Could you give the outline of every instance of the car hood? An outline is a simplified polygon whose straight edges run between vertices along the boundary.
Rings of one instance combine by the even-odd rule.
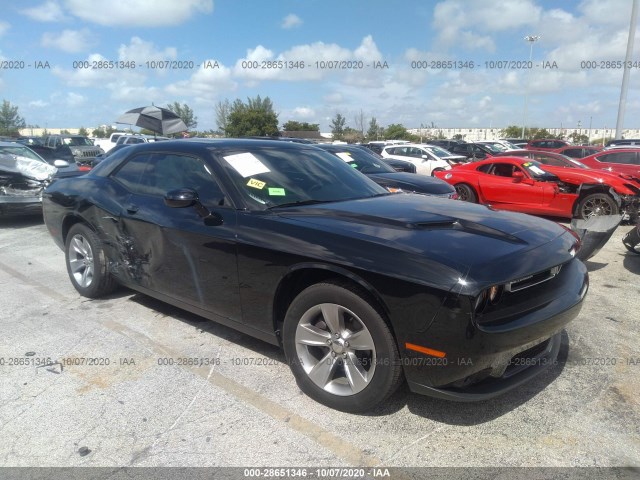
[[[556,175],[563,181],[580,184],[585,183],[604,183],[615,188],[624,188],[624,179],[617,174],[604,171],[600,171],[591,169],[580,169],[568,167],[555,167],[547,165],[543,165],[544,169]]]
[[[446,287],[474,295],[489,284],[502,283],[553,267],[572,259],[571,250],[577,240],[568,230],[553,222],[518,213],[495,211],[485,206],[434,197],[406,194],[392,194],[388,196],[275,210],[281,220],[311,231],[300,235],[314,245],[309,251],[321,252],[320,256],[325,259],[441,288]]]
[[[440,179],[423,175],[419,175],[411,173],[394,172],[392,173],[367,174],[367,176],[382,186],[399,188],[408,191],[433,195],[442,195],[454,193],[456,191],[452,186]]]

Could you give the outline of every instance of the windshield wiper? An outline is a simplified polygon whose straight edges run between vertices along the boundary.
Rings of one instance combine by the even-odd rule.
[[[269,211],[271,209],[288,207],[297,206],[311,205],[315,204],[326,203],[334,202],[336,200],[320,200],[311,199],[307,200],[301,200],[293,202],[285,203],[272,206],[268,207]]]

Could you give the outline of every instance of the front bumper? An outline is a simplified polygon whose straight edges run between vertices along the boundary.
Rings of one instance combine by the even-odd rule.
[[[443,308],[426,331],[410,332],[401,341],[424,346],[444,354],[443,358],[434,358],[407,348],[403,350],[403,367],[410,389],[416,393],[459,401],[475,401],[488,399],[502,394],[530,380],[554,364],[559,351],[561,330],[580,313],[583,299],[588,289],[588,275],[584,263],[574,259],[564,265],[556,278],[547,282],[520,292],[503,301],[504,306],[479,321],[470,317],[468,310]]]

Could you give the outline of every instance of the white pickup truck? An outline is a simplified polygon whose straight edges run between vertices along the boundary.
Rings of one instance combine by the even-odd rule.
[[[95,145],[99,146],[103,149],[105,153],[115,146],[119,138],[123,136],[132,136],[132,133],[118,132],[113,132],[108,139],[98,139],[94,140]]]

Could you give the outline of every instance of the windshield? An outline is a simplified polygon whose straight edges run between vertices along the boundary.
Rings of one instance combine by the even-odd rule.
[[[92,146],[94,145],[92,141],[88,138],[79,136],[80,137],[73,137],[63,138],[62,140],[65,145],[72,146]]]
[[[0,146],[0,153],[24,157],[27,158],[44,162],[46,163],[45,160],[29,148],[22,146]]]
[[[332,154],[313,147],[303,148],[253,147],[249,149],[225,151],[219,158],[220,163],[227,172],[231,180],[252,209],[262,210],[287,205],[340,201],[370,197],[389,193],[386,189],[378,185]]]
[[[500,153],[505,150],[497,148],[497,146],[489,144],[482,144],[482,146],[488,150],[493,153]]]
[[[570,163],[566,166],[577,168],[589,169],[589,167],[575,159],[564,155],[561,155]]]
[[[443,158],[449,157],[452,156],[452,153],[442,148],[435,146],[431,147],[427,147],[426,149],[438,157]]]
[[[522,166],[528,173],[533,179],[540,181],[559,181],[558,177],[554,174],[551,173],[544,170],[542,165],[536,161],[529,161],[522,164]]]
[[[352,167],[365,174],[388,173],[395,173],[395,170],[382,160],[364,150],[356,148],[342,149],[326,148],[321,148],[335,155]]]

